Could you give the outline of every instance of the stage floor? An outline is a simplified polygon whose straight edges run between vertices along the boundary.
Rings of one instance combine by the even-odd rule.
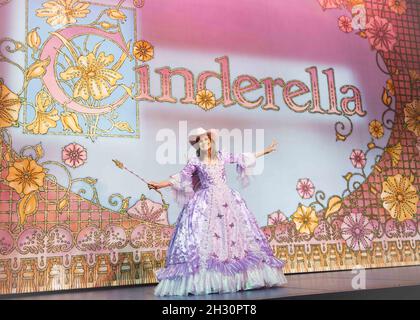
[[[366,290],[354,290],[351,284],[358,281],[352,279],[357,275],[349,271],[344,271],[300,274],[286,275],[288,282],[284,287],[252,290],[226,294],[215,294],[198,296],[178,297],[155,297],[153,293],[155,285],[88,289],[56,292],[0,296],[0,299],[7,299],[18,300],[22,299],[39,300],[158,300],[178,300],[182,299],[195,300],[245,300],[307,298],[311,299],[348,298],[384,298],[388,297],[397,298],[420,299],[420,266],[411,266],[407,267],[401,267],[378,269],[366,269]],[[384,296],[385,291],[390,294]]]

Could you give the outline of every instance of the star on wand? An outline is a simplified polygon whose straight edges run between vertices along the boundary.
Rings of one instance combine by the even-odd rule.
[[[123,170],[125,170],[129,172],[135,176],[148,185],[148,182],[143,178],[137,174],[126,167],[125,167],[123,163],[118,160],[112,160],[117,167]],[[156,189],[152,189],[155,190],[160,195],[164,208],[168,208],[169,206],[164,199],[163,195],[161,191]]]

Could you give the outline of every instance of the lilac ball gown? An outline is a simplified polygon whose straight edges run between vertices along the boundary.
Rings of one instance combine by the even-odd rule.
[[[183,204],[167,253],[165,267],[157,271],[156,275],[159,282],[155,289],[156,296],[220,293],[233,292],[263,287],[281,286],[287,282],[282,270],[285,262],[274,257],[273,253],[265,236],[258,225],[254,217],[237,191],[232,189],[226,184],[225,163],[236,163],[241,182],[246,186],[249,182],[249,176],[256,160],[253,153],[235,154],[219,151],[217,155],[218,161],[214,164],[206,164],[202,162],[195,156],[190,159],[182,171],[170,178],[177,202]]]

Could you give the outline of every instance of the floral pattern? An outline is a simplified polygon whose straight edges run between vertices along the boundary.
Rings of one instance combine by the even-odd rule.
[[[412,237],[417,234],[420,226],[416,212],[414,202],[418,203],[418,176],[391,176],[380,182],[387,173],[402,170],[396,166],[400,161],[404,161],[404,166],[410,162],[416,168],[417,157],[420,153],[420,141],[418,125],[418,114],[415,100],[407,105],[402,118],[405,122],[405,128],[414,134],[407,135],[408,139],[400,140],[391,140],[393,144],[382,148],[377,141],[368,143],[368,151],[361,151],[367,156],[371,149],[382,149],[389,157],[380,158],[374,166],[375,170],[372,174],[374,182],[367,182],[370,191],[383,201],[383,205],[387,212],[386,221],[372,219],[359,212],[351,213],[347,211],[356,201],[365,196],[354,195],[348,198],[331,197],[328,201],[328,207],[324,206],[324,217],[318,216],[320,220],[313,233],[315,239],[324,241],[333,240],[345,240],[347,248],[342,244],[344,248],[356,251],[361,251],[372,248],[371,252],[377,252],[378,248],[383,254],[381,242],[384,237]],[[268,224],[270,228],[265,228],[265,235],[273,240],[275,234],[276,240],[283,242],[294,241],[302,243],[312,237],[311,231],[300,233],[294,220],[289,221],[283,213],[277,211],[269,215]],[[30,132],[39,134],[48,130],[48,124],[56,125],[58,112],[54,109],[57,105],[43,93],[36,100],[35,106],[37,114],[36,118],[43,118],[42,121],[33,121],[33,125],[29,126]],[[18,119],[20,104],[26,103],[13,92],[5,98],[2,84],[0,93],[0,127],[5,128],[19,124]],[[38,191],[33,191],[25,195],[22,193],[16,209],[19,214],[19,222],[23,224],[27,216],[36,212],[38,201]],[[400,24],[394,24],[394,15],[404,15],[407,9],[406,0],[398,1],[385,0],[383,8],[379,7],[367,12],[379,15],[384,20],[382,13],[388,9],[387,19],[400,29]],[[362,30],[356,34],[367,39],[376,50],[383,51],[399,50],[392,41],[397,39],[397,33],[385,33],[384,45],[379,41],[376,48],[373,44],[373,40],[369,39],[367,30]],[[82,131],[77,114],[65,110],[59,114],[65,130],[79,133]],[[48,60],[41,61],[37,60],[27,71],[25,75],[27,80],[38,78],[44,75]],[[354,4],[363,4],[363,1],[319,0],[324,9],[333,8],[346,8],[350,10]],[[373,139],[380,139],[390,124],[382,119],[383,123],[374,119],[369,125],[369,131]],[[398,73],[410,74],[411,83],[415,85],[418,79],[416,70],[406,70],[403,66],[401,70],[391,67],[389,71],[398,84],[397,91],[405,85],[398,78]],[[107,14],[110,19],[118,20],[117,24],[126,19],[125,15],[120,10],[108,10]],[[391,79],[386,82],[386,93],[394,97],[396,89]],[[40,45],[35,37],[27,42],[28,46],[36,51]],[[4,109],[3,99],[14,104],[12,110]],[[345,176],[346,181],[350,181],[360,173],[348,173]],[[393,192],[391,186],[395,189],[399,178],[399,189],[406,191],[401,193]],[[100,22],[103,28],[115,28],[119,26]],[[337,140],[345,141],[348,136],[337,133]],[[413,201],[408,203],[404,197],[407,194],[413,197]],[[295,257],[300,258],[299,248],[295,246]],[[405,247],[410,244],[404,244],[402,253],[411,252]],[[13,158],[12,164],[22,160],[24,158]],[[280,249],[276,255],[289,255]],[[56,3],[69,3],[72,1],[48,1]],[[320,197],[315,196],[316,201],[329,198]],[[10,154],[5,154],[4,159],[10,160]],[[315,258],[317,252],[314,248],[311,253]],[[34,162],[39,166],[43,166],[35,158]],[[387,103],[391,104],[391,97],[387,97]],[[406,220],[400,221],[399,217],[405,216]],[[70,200],[64,199],[59,203],[65,203]],[[373,21],[376,17],[371,16],[369,22]],[[394,168],[389,166],[389,158]],[[309,258],[305,258],[304,263],[309,262]],[[328,267],[335,268],[332,262]],[[388,14],[391,9],[395,14]],[[43,186],[33,185],[38,189]],[[334,212],[327,217],[327,212]],[[372,240],[378,240],[374,243],[372,247]],[[396,263],[404,263],[401,259]],[[343,205],[337,210],[338,204]],[[376,38],[381,38],[379,32]],[[363,226],[358,230],[356,226]],[[376,260],[375,255],[370,256]],[[385,49],[379,49],[383,45]],[[374,236],[371,236],[371,228]],[[380,188],[382,184],[382,195]],[[151,235],[152,231],[146,234]],[[410,171],[405,172],[409,175]]]
[[[36,109],[35,107],[36,114],[35,119],[25,127],[29,132],[33,134],[46,134],[50,128],[53,128],[57,126],[57,122],[60,118],[57,111],[54,107],[48,108],[52,105],[52,100],[49,94],[44,91],[40,91],[36,97]]]
[[[318,226],[318,221],[319,221],[314,208],[311,206],[312,207],[307,207],[301,204],[298,207],[297,211],[292,215],[292,220],[295,224],[296,228],[299,232],[300,233],[312,234],[317,226]]]
[[[198,92],[196,96],[196,104],[206,111],[211,109],[215,107],[216,105],[216,100],[213,92],[209,90],[202,90]]]
[[[64,72],[60,73],[61,78],[64,80],[71,80],[75,78],[80,78],[73,88],[73,98],[81,98],[87,101],[91,96],[96,100],[101,100],[109,97],[113,90],[113,86],[115,86],[118,80],[122,79],[123,77],[120,73],[111,69],[107,68],[114,60],[113,54],[107,55],[102,51],[97,58],[92,51],[86,56],[80,56],[77,62],[77,66],[71,66]]]
[[[87,150],[82,146],[76,143],[72,143],[70,144],[65,146],[62,150],[62,161],[67,165],[71,167],[76,168],[81,166],[86,162],[87,158]]]
[[[370,122],[369,127],[369,131],[372,137],[376,139],[379,139],[383,137],[384,133],[384,129],[382,123],[377,120],[374,120]]]
[[[400,143],[397,144],[393,146],[390,146],[385,148],[385,152],[386,152],[390,155],[392,164],[394,166],[396,166],[400,160],[401,155],[402,151],[402,147]]]
[[[9,166],[9,172],[6,178],[11,188],[15,189],[17,193],[26,195],[32,192],[37,190],[44,185],[45,172],[43,167],[39,165],[33,160],[28,158],[23,158],[25,159],[16,160],[10,168]]]
[[[338,20],[338,25],[340,30],[346,33],[349,33],[353,31],[352,22],[351,18],[343,15],[344,16],[339,17]]]
[[[21,106],[20,98],[7,87],[2,83],[0,83],[0,128],[4,128],[9,127],[13,125],[18,121],[19,113]]]
[[[152,45],[147,41],[142,40],[136,42],[133,49],[133,54],[135,57],[137,59],[144,62],[150,61],[154,56],[154,49]]]
[[[373,227],[368,218],[364,216],[360,213],[351,213],[345,217],[341,226],[341,232],[342,236],[346,243],[349,247],[356,251],[363,251],[371,247],[372,242],[374,234],[373,233]]]
[[[48,1],[43,4],[43,8],[37,10],[36,14],[38,17],[42,17],[47,18],[46,22],[52,26],[72,24],[76,22],[78,18],[83,18],[87,16],[90,12],[89,7],[89,3],[75,0],[58,0],[54,1]]]
[[[420,135],[420,100],[415,99],[417,100],[414,100],[410,103],[405,106],[404,110],[405,118],[405,122],[408,130],[412,131],[418,138]]]
[[[300,197],[304,199],[308,199],[312,197],[314,194],[315,189],[314,185],[310,179],[306,178],[302,179],[299,179],[297,183],[296,189]]]
[[[412,184],[409,178],[405,177],[398,173],[397,175],[388,177],[383,183],[381,198],[383,201],[383,206],[393,218],[399,221],[411,220],[416,213],[417,205],[419,199],[416,188]]]
[[[377,16],[373,16],[375,17],[371,18],[366,26],[366,34],[369,42],[372,46],[376,50],[385,52],[393,50],[393,48],[396,42],[396,34],[391,23],[390,23],[385,19]]]
[[[356,168],[364,168],[366,164],[366,157],[365,153],[361,150],[357,149],[354,149],[351,154],[350,159],[352,163],[352,165]]]
[[[405,0],[388,0],[388,5],[393,12],[399,15],[401,15],[405,13],[407,9],[407,5]]]
[[[268,225],[278,225],[284,223],[288,221],[286,216],[284,213],[280,211],[276,211],[268,215]]]

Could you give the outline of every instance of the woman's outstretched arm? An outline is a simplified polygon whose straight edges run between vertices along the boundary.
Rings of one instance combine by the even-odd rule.
[[[268,154],[276,150],[278,144],[276,140],[273,140],[270,146],[269,146],[263,150],[255,153],[256,158],[257,158],[266,154]]]
[[[148,184],[148,188],[151,189],[159,189],[171,186],[172,184],[169,180],[165,180],[160,182],[150,181]]]

